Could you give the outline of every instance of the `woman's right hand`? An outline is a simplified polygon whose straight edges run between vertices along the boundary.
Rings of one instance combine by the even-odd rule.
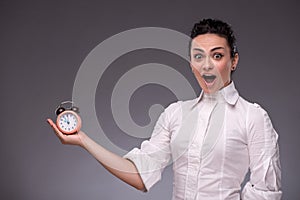
[[[143,182],[134,164],[130,161],[113,153],[109,151],[104,148],[87,136],[84,132],[80,131],[78,133],[70,135],[63,134],[57,127],[55,123],[51,119],[47,119],[47,121],[53,129],[55,133],[60,140],[62,144],[77,145],[82,147],[85,149],[110,172],[114,175],[128,184],[142,191],[146,190]]]
[[[64,134],[60,131],[59,130],[56,125],[51,119],[47,119],[47,121],[54,131],[57,136],[60,140],[62,144],[75,145],[77,145],[83,147],[83,138],[86,136],[84,132],[80,131],[78,133],[69,135]]]

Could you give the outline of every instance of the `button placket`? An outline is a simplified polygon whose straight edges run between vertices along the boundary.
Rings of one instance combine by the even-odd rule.
[[[202,145],[204,140],[208,125],[210,116],[213,110],[216,105],[216,102],[209,102],[203,106],[199,111],[198,117],[199,121],[198,122],[199,124],[196,130],[196,134],[191,142],[190,147],[188,153],[188,161],[186,185],[186,199],[195,199],[197,192],[198,188],[198,183],[199,179],[198,175],[201,169],[201,153]]]

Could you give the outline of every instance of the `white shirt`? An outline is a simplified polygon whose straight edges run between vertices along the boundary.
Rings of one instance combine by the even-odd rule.
[[[135,148],[124,156],[135,164],[148,191],[160,179],[162,171],[169,163],[173,163],[174,178],[173,191],[173,200],[241,200],[266,200],[281,200],[281,171],[279,158],[278,135],[274,129],[267,113],[259,105],[250,103],[240,97],[232,82],[231,84],[211,96],[203,93],[196,99],[188,101],[179,101],[170,105],[160,116],[150,139],[143,142],[140,149]],[[249,168],[251,173],[250,180],[241,192],[241,185]]]

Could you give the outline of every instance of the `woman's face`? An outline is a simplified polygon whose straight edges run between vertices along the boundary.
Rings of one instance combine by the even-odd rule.
[[[205,93],[214,93],[229,84],[231,80],[231,71],[235,69],[237,65],[238,61],[238,53],[232,58],[230,55],[231,50],[226,39],[215,34],[209,34],[205,34],[199,35],[192,40],[190,53],[191,57],[191,66],[194,74],[200,86]]]

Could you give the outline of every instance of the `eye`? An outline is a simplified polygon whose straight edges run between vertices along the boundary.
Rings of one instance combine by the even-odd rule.
[[[216,60],[220,60],[224,55],[220,53],[215,53],[213,56],[214,59]]]
[[[199,60],[204,57],[200,54],[195,54],[194,57],[196,60]]]

